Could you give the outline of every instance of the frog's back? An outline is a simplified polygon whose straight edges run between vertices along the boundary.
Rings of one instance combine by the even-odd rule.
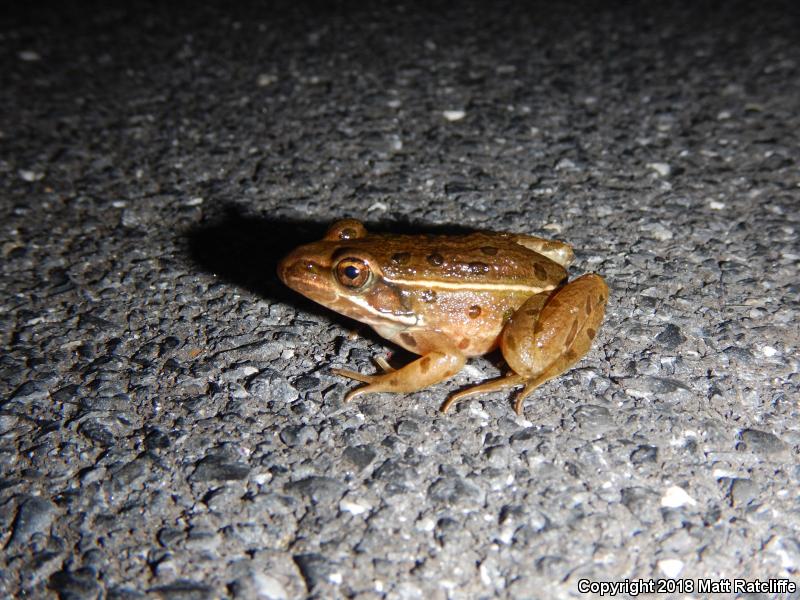
[[[516,234],[476,232],[461,236],[402,236],[398,235],[370,236],[370,251],[382,266],[384,276],[389,279],[421,282],[427,280],[433,283],[468,286],[472,284],[528,286],[532,289],[552,289],[566,279],[566,270],[562,265],[518,241]],[[375,240],[380,237],[382,243],[376,245]],[[529,236],[523,236],[527,239],[540,240]]]

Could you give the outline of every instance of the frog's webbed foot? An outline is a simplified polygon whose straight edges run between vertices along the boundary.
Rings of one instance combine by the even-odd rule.
[[[344,369],[332,369],[333,373],[368,384],[352,390],[344,397],[344,402],[348,402],[358,396],[369,393],[379,392],[408,393],[417,391],[450,377],[455,374],[463,367],[465,360],[463,355],[438,352],[432,352],[395,371],[383,358],[376,357],[375,361],[384,372],[376,375],[367,375]]]
[[[529,395],[538,387],[548,379],[552,377],[537,378],[529,380],[522,376],[511,372],[506,376],[486,382],[456,393],[450,396],[440,408],[441,412],[445,412],[454,404],[466,398],[486,393],[503,390],[525,384],[525,387],[515,396],[514,409],[518,415],[522,415],[522,407],[525,399]]]
[[[441,412],[447,412],[452,405],[466,398],[486,393],[503,390],[521,385],[525,382],[525,378],[512,372],[507,376],[485,382],[474,386],[453,394],[444,402],[440,408]]]

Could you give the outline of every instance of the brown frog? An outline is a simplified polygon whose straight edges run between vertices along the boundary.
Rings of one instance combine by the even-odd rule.
[[[456,401],[478,394],[524,385],[516,397],[515,411],[521,413],[524,399],[539,385],[569,369],[588,351],[602,321],[609,289],[599,274],[586,274],[568,283],[566,269],[575,257],[569,244],[521,234],[481,232],[452,236],[370,234],[358,220],[344,220],[334,223],[322,240],[298,247],[281,261],[277,274],[288,287],[329,308],[373,327],[379,335],[422,357],[395,371],[382,357],[375,360],[384,372],[373,376],[336,368],[332,372],[368,384],[349,392],[344,401],[372,392],[411,393],[453,376],[463,367],[468,357],[482,355],[499,346],[511,370],[507,376],[452,394],[440,409],[445,412]]]

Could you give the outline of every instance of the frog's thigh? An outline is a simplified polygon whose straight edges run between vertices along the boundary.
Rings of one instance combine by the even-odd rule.
[[[346,395],[345,402],[364,394],[378,392],[407,393],[417,391],[450,377],[460,371],[465,362],[465,358],[462,354],[437,352],[431,352],[399,369],[377,375],[368,376],[357,374],[343,370],[334,370],[335,373],[363,381],[369,384],[353,390]]]
[[[567,370],[587,353],[602,321],[608,296],[608,288],[603,279],[595,274],[587,274],[571,282],[554,292],[548,299],[539,294],[530,298],[514,315],[502,334],[500,343],[504,357],[514,372],[526,379],[526,386],[517,398],[515,408],[519,413],[523,401],[537,386]]]

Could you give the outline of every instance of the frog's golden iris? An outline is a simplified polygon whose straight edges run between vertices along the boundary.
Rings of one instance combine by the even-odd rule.
[[[337,279],[341,285],[354,291],[365,289],[371,281],[371,271],[369,265],[365,262],[357,258],[345,258],[337,263],[335,270]]]

